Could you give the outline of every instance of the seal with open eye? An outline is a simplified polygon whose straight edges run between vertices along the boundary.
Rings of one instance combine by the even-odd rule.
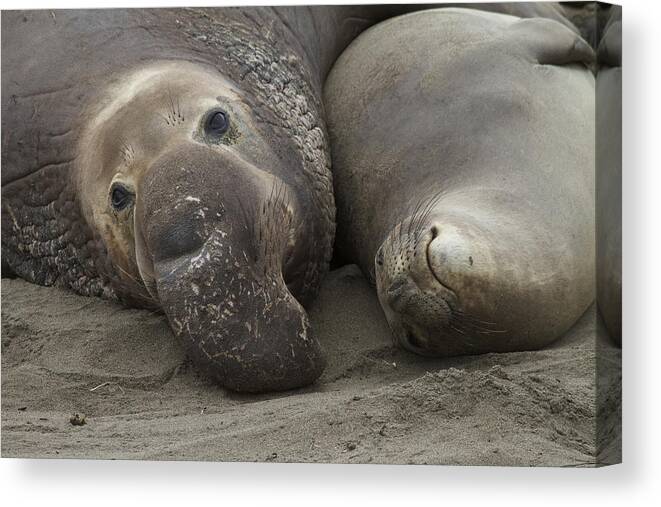
[[[2,270],[38,284],[62,286],[86,295],[99,295],[162,310],[199,367],[227,388],[251,392],[288,389],[312,383],[320,374],[325,363],[303,307],[313,300],[330,258],[335,226],[329,150],[321,100],[322,83],[333,61],[353,38],[379,15],[377,10],[358,7],[280,7],[200,9],[134,9],[2,12]]]

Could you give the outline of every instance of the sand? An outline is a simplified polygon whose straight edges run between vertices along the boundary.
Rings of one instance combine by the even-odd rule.
[[[354,265],[331,271],[311,312],[311,320],[329,359],[326,371],[314,386],[285,393],[251,396],[229,392],[199,377],[162,316],[97,299],[80,297],[56,288],[37,287],[20,280],[2,279],[2,456],[119,459],[366,463],[587,466],[620,460],[620,350],[610,345],[592,307],[562,340],[541,351],[426,360],[394,347],[374,291]],[[70,423],[73,414],[86,421],[82,426]]]

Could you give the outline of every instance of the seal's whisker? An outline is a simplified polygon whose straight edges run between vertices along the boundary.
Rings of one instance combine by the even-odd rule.
[[[174,118],[175,113],[175,109],[174,100],[173,100],[171,88],[168,85],[167,89],[168,93],[168,97],[170,108],[171,113],[172,112]]]
[[[247,203],[239,199],[238,203],[239,209],[242,216],[244,225],[248,233],[249,237],[254,239],[250,243],[253,248],[252,254],[253,258],[253,262],[257,260],[258,256],[257,252],[259,243],[256,237],[255,226],[255,210],[252,203]],[[246,203],[251,207],[246,207]]]
[[[173,123],[171,123],[170,118],[167,116],[161,113],[157,113],[165,122],[168,126],[173,126]]]
[[[140,280],[136,277],[131,274],[123,268],[120,265],[116,264],[116,268],[120,271],[127,277],[135,282],[141,284],[142,286],[142,281]]]
[[[133,148],[126,138],[122,136],[119,140],[120,151],[125,164],[130,165],[133,161],[134,156],[134,152]]]
[[[466,326],[470,326],[477,330],[491,330],[491,326],[495,326],[496,323],[484,321],[476,317],[461,310],[450,307],[451,312],[451,316],[450,320],[453,322],[459,322]]]
[[[276,179],[271,186],[268,196],[261,205],[261,218],[257,221],[258,233],[257,244],[262,246],[257,248],[263,261],[265,273],[270,268],[274,268],[273,264],[279,262],[289,238],[288,230],[292,227],[293,219],[289,210],[291,199],[285,182]]]
[[[160,114],[165,120],[167,125],[171,126],[175,126],[179,123],[181,123],[184,121],[184,117],[181,112],[180,101],[179,96],[174,96],[169,85],[167,88],[167,100],[166,107],[168,111],[167,115]]]
[[[413,239],[413,248],[415,249],[424,233],[424,227],[427,220],[433,211],[435,206],[442,196],[442,191],[438,191],[429,198],[419,200],[415,206],[407,227],[407,237]]]
[[[158,305],[157,301],[147,292],[145,295],[142,291],[136,292],[136,287],[131,285],[120,279],[114,279],[114,285],[120,289],[126,289],[132,299],[140,300],[149,307],[157,307]],[[146,289],[143,279],[138,279],[132,275],[119,265],[115,265],[116,268],[139,287]]]
[[[482,334],[492,334],[503,333],[507,332],[506,330],[492,329],[493,328],[484,327],[476,323],[466,319],[460,316],[453,316],[452,322],[456,325],[460,323],[463,328]]]
[[[458,328],[462,330],[464,332],[461,334],[467,334],[472,332],[474,331],[468,328],[461,322],[456,320],[452,320],[448,325],[449,327]]]
[[[471,320],[477,322],[488,325],[496,325],[496,323],[495,322],[491,322],[479,319],[472,315],[466,313],[460,310],[456,310],[452,309],[453,313],[455,314]]]
[[[464,320],[460,320],[460,321],[465,328],[480,332],[485,331],[492,331],[488,328],[486,328],[478,325],[469,321]]]
[[[466,333],[459,329],[454,327],[455,326],[449,325],[450,328],[458,332],[463,335],[467,334]]]
[[[411,218],[408,223],[407,234],[410,235],[412,231],[416,230],[415,229],[412,225],[416,223],[416,218],[420,212],[421,209],[425,200],[419,200],[416,204],[411,215]]]
[[[442,195],[442,191],[439,191],[430,198],[429,198],[425,207],[423,211],[420,215],[415,231],[416,234],[420,234],[423,227],[429,216],[440,199]]]
[[[184,121],[184,117],[181,112],[180,103],[180,99],[178,95],[176,98],[176,106],[177,110],[176,113],[178,118],[182,121]]]

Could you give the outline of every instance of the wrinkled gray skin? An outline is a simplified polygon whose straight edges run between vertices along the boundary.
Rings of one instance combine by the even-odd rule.
[[[338,53],[379,14],[360,7],[164,9],[2,12],[2,274],[16,275],[34,283],[64,287],[85,295],[102,296],[149,308],[162,309],[197,364],[222,385],[240,391],[282,390],[309,384],[320,375],[325,363],[303,307],[313,299],[330,258],[335,225],[329,153],[321,100],[321,83]],[[229,113],[230,130],[211,140],[204,125],[209,111],[219,107]],[[130,205],[120,211],[111,203],[114,184],[128,188]]]
[[[597,127],[596,166],[597,200],[597,304],[610,335],[617,344],[621,344],[622,324],[622,75],[621,66],[622,62],[621,29],[622,9],[618,6],[612,6],[609,20],[605,27],[597,53],[599,66],[596,81],[596,123]]]
[[[558,22],[542,19],[525,19],[464,9],[437,9],[395,18],[371,28],[355,40],[339,58],[326,81],[324,93],[331,142],[338,225],[336,248],[347,261],[357,262],[376,283],[379,298],[397,343],[416,353],[426,355],[453,355],[533,349],[548,344],[566,331],[594,300],[594,77],[585,65],[592,63],[594,52],[577,34]]]

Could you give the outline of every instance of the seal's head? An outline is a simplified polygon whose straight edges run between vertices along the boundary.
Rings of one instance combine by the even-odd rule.
[[[397,343],[414,353],[431,356],[448,356],[483,352],[499,348],[495,341],[504,330],[491,317],[495,314],[493,298],[497,283],[494,279],[495,265],[489,240],[490,233],[484,230],[479,220],[471,220],[470,213],[454,214],[440,208],[437,197],[419,202],[412,214],[393,228],[377,251],[375,258],[375,274],[378,296]]]
[[[294,388],[315,381],[324,367],[318,342],[311,336],[306,313],[293,296],[307,265],[310,230],[302,217],[301,183],[291,166],[299,162],[286,154],[297,151],[255,119],[254,110],[238,88],[212,68],[184,61],[161,62],[135,71],[110,87],[85,119],[87,129],[80,145],[78,180],[84,215],[103,239],[126,298],[142,299],[164,310],[175,333],[187,344],[190,356],[222,384],[236,390],[253,392]]]

